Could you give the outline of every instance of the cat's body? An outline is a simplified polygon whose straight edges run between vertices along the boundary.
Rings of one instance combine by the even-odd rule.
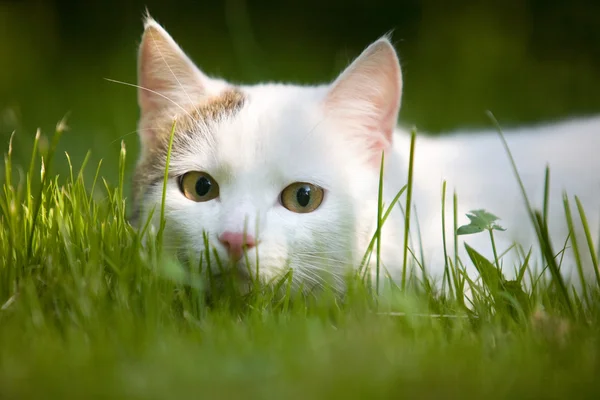
[[[168,245],[187,258],[205,254],[205,239],[222,260],[230,260],[241,276],[255,270],[258,261],[262,279],[275,278],[291,268],[296,282],[310,286],[323,283],[323,275],[332,274],[337,281],[360,262],[376,228],[380,161],[385,152],[384,202],[388,205],[398,190],[406,183],[410,137],[396,127],[402,84],[399,64],[394,49],[386,38],[374,43],[330,85],[306,86],[275,84],[240,86],[211,78],[200,72],[159,25],[148,18],[140,49],[139,70],[140,135],[143,152],[134,177],[135,206],[142,221],[152,209],[159,210],[168,143],[173,120],[177,120],[171,155],[166,202],[166,236]],[[430,138],[418,136],[413,186],[425,256],[430,272],[439,276],[444,264],[441,237],[441,180],[448,180],[447,223],[450,244],[452,228],[451,191],[456,188],[459,199],[459,222],[464,223],[464,213],[475,208],[485,208],[501,217],[508,230],[497,235],[501,248],[512,232],[520,232],[524,247],[533,243],[530,226],[517,185],[498,137],[489,133]],[[580,195],[591,217],[592,226],[597,226],[600,191],[600,163],[594,154],[600,147],[600,119],[588,119],[507,134],[532,199],[539,205],[545,165],[550,162],[552,170],[552,213],[562,210],[560,192],[563,187],[570,193]],[[382,229],[382,265],[396,278],[402,266],[404,218],[398,206]],[[412,241],[412,247],[419,256],[418,243]],[[477,245],[486,254],[487,242]],[[564,240],[560,227],[554,234]]]
[[[457,213],[459,226],[469,222],[465,215],[472,210],[483,208],[501,218],[498,222],[506,231],[495,231],[495,242],[501,254],[516,242],[527,252],[533,245],[532,263],[539,261],[536,235],[519,184],[497,131],[481,131],[456,132],[435,137],[417,136],[414,167],[414,201],[417,211],[425,261],[433,273],[439,274],[444,265],[442,247],[442,181],[446,179],[446,223],[447,247],[449,254],[453,254],[453,191],[457,192]],[[563,191],[568,195],[582,257],[588,273],[592,273],[590,255],[581,229],[582,225],[575,205],[574,196],[578,196],[584,206],[594,242],[597,243],[600,224],[600,159],[597,154],[600,149],[600,117],[588,117],[519,128],[503,130],[532,207],[541,211],[543,207],[546,164],[550,167],[550,178],[548,210],[549,229],[556,254],[563,248],[569,232],[567,227],[563,202]],[[471,236],[461,236],[459,252],[466,265],[473,265],[465,256],[462,240],[465,241],[492,260],[493,256],[489,235],[482,233]],[[395,147],[401,159],[407,160],[409,155],[409,140],[407,132],[398,132]],[[516,250],[505,254],[502,261],[508,276],[513,275],[515,264],[522,265]],[[574,261],[570,242],[564,257],[565,275],[571,276]],[[414,237],[415,249],[419,250],[418,237]]]

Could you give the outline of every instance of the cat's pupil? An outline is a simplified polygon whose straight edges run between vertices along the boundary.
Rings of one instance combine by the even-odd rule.
[[[304,187],[299,188],[296,194],[296,198],[300,206],[305,207],[309,204],[310,200],[310,187],[306,186],[302,186]]]
[[[195,187],[196,193],[200,196],[204,196],[208,194],[210,190],[212,185],[209,179],[205,177],[200,177],[197,181]]]

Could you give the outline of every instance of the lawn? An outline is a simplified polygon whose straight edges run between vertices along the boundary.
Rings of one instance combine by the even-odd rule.
[[[493,266],[494,260],[484,260],[474,250],[463,263],[476,263],[482,278],[472,282],[461,274],[462,266],[449,265],[443,284],[435,284],[419,273],[409,274],[403,291],[388,282],[380,294],[359,277],[348,277],[348,291],[342,296],[326,290],[305,295],[288,290],[285,279],[278,285],[256,285],[248,295],[227,290],[207,300],[203,286],[191,271],[159,249],[160,232],[129,225],[125,186],[126,147],[118,155],[118,179],[103,180],[103,165],[92,165],[87,157],[66,176],[57,176],[52,169],[58,158],[69,156],[55,151],[65,128],[62,122],[53,136],[37,135],[29,165],[13,165],[10,147],[5,157],[3,189],[0,200],[0,396],[6,398],[173,398],[191,396],[201,398],[360,398],[375,397],[398,398],[598,398],[600,286],[595,281],[585,282],[586,292],[576,291],[555,272],[558,266],[550,261],[546,277],[533,286],[521,284],[530,276],[523,265],[523,282],[507,282]],[[470,287],[472,304],[459,293]],[[540,240],[542,250],[550,251],[545,240]],[[544,221],[538,220],[543,239]]]

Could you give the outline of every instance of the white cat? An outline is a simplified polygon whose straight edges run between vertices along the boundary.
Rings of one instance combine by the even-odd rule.
[[[318,286],[329,272],[339,281],[345,272],[357,268],[376,229],[381,154],[385,153],[383,202],[387,205],[407,181],[410,136],[396,127],[402,89],[401,68],[394,48],[385,37],[370,45],[333,83],[316,86],[270,83],[246,86],[211,78],[198,69],[162,27],[148,16],[139,52],[139,90],[141,155],[134,178],[134,202],[137,216],[143,221],[154,207],[154,223],[157,227],[170,131],[176,119],[166,194],[166,237],[168,246],[184,256],[198,257],[205,252],[205,237],[221,260],[229,260],[241,277],[259,267],[260,278],[273,279],[291,268],[296,283]],[[448,180],[446,231],[449,251],[453,250],[452,191],[457,190],[459,223],[466,223],[464,213],[482,207],[500,216],[507,231],[495,233],[499,252],[516,240],[527,250],[536,241],[517,183],[498,136],[492,132],[449,134],[435,139],[418,134],[415,151],[413,201],[417,210],[424,257],[429,272],[438,278],[444,269],[441,212],[441,181]],[[555,247],[561,248],[566,237],[561,190],[581,196],[596,240],[600,201],[600,158],[600,118],[589,118],[505,132],[527,189],[536,206],[541,206],[546,162],[552,167],[550,218]],[[400,278],[403,264],[404,215],[397,205],[382,229],[381,264],[394,278]],[[489,236],[482,234],[466,238],[477,249],[491,257]],[[413,222],[410,243],[415,256],[421,256]],[[513,261],[506,259],[503,265],[510,270]],[[409,263],[416,266],[409,252]],[[405,206],[405,194],[399,201]],[[373,270],[375,256],[369,262]]]

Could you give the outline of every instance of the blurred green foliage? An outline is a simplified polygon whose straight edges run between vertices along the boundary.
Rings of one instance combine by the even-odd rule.
[[[104,157],[103,175],[115,182],[121,138],[128,144],[130,166],[137,151],[136,121],[137,109],[135,89],[103,80],[109,78],[136,83],[136,49],[142,30],[141,18],[146,7],[206,72],[245,84],[269,79],[311,83],[331,80],[363,47],[390,30],[402,61],[404,77],[402,121],[432,133],[464,127],[490,126],[483,111],[492,110],[504,126],[594,113],[600,110],[600,3],[596,0],[553,1],[549,0],[478,0],[445,2],[438,0],[279,1],[271,0],[180,1],[42,0],[0,1],[0,150],[6,151],[10,134],[16,130],[14,159],[18,163],[26,160],[37,126],[48,135],[63,116],[69,112],[70,131],[66,133],[62,145],[77,166],[89,148],[93,150],[92,162]],[[59,171],[65,171],[64,160],[59,160]]]

